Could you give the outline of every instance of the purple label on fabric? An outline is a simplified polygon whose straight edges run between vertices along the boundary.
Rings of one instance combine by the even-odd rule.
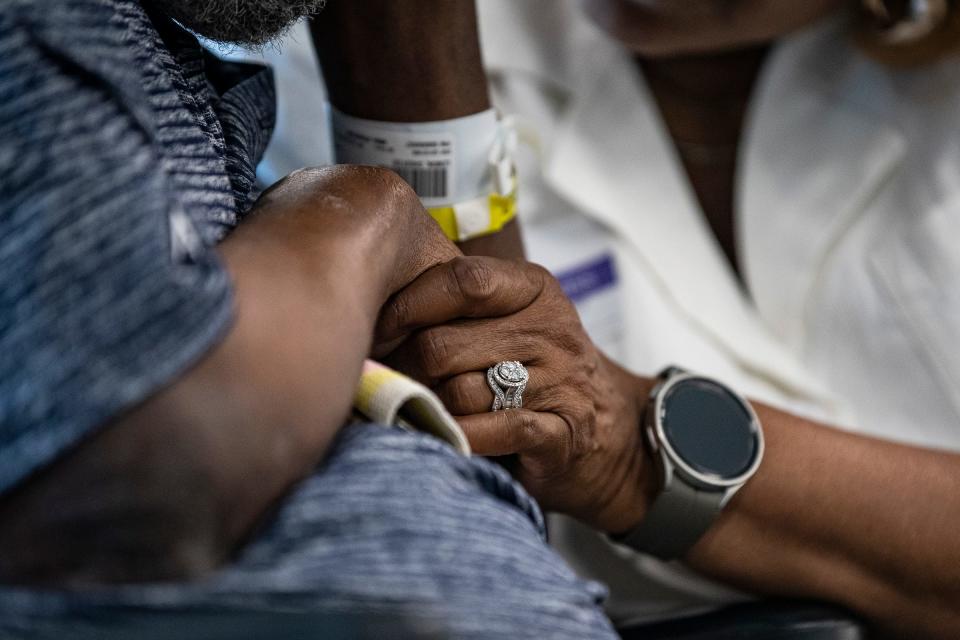
[[[615,285],[617,279],[612,256],[604,255],[599,258],[574,268],[559,272],[555,275],[563,290],[570,300],[577,302],[586,298],[602,289]]]

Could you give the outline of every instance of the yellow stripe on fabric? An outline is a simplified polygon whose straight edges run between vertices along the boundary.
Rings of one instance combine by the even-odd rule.
[[[354,400],[354,407],[358,415],[369,421],[385,425],[396,425],[430,434],[448,443],[463,455],[470,455],[470,445],[460,426],[445,408],[440,400],[426,387],[402,374],[369,359],[364,363]]]
[[[354,404],[355,408],[362,412],[366,413],[370,411],[375,397],[382,388],[393,381],[405,379],[402,375],[390,369],[383,367],[377,367],[366,370],[361,376],[354,400]]]

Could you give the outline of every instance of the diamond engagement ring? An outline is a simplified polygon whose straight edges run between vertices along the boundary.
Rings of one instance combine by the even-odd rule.
[[[519,361],[504,361],[496,364],[487,370],[487,380],[494,397],[491,411],[498,411],[502,409],[522,408],[522,395],[529,379],[529,375],[525,367]]]

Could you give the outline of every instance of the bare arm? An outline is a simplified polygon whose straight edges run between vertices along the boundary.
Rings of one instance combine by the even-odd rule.
[[[757,406],[768,444],[764,462],[755,477],[737,494],[720,519],[688,555],[689,564],[707,573],[758,593],[816,598],[841,603],[886,628],[912,636],[956,637],[960,628],[960,455],[906,446],[835,430],[768,407]]]
[[[65,585],[196,577],[223,560],[278,498],[318,463],[347,416],[362,362],[370,347],[374,323],[382,303],[421,270],[456,253],[422,209],[415,195],[392,173],[367,167],[300,172],[265,194],[252,217],[222,244],[221,252],[235,286],[235,323],[225,339],[181,378],[105,428],[0,504],[0,547],[19,550],[17,554],[0,554],[0,581]]]
[[[345,113],[361,118],[397,122],[435,121],[462,117],[483,111],[491,107],[482,64],[474,0],[331,0],[323,12],[313,21],[312,32],[332,104]],[[523,257],[523,251],[518,222],[512,221],[501,232],[460,243],[460,248],[465,254],[505,257]]]
[[[539,267],[475,257],[458,259],[431,269],[393,299],[381,317],[380,335],[387,339],[413,331],[414,338],[402,347],[417,376],[434,385],[450,410],[459,417],[477,454],[517,456],[516,476],[546,508],[573,515],[601,531],[621,533],[635,527],[644,516],[657,484],[652,458],[640,439],[640,417],[654,381],[633,375],[607,360],[593,347],[555,281]],[[766,454],[758,472],[735,496],[714,525],[687,555],[688,564],[705,573],[758,594],[820,599],[842,604],[885,629],[911,637],[957,638],[960,631],[960,455],[902,445],[841,431],[759,404],[757,410],[765,430]],[[492,362],[509,359],[523,360],[531,374],[522,409],[489,413],[492,396],[482,372]]]

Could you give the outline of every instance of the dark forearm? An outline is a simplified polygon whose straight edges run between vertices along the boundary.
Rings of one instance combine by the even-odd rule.
[[[183,578],[199,575],[224,560],[277,499],[321,461],[334,435],[347,418],[363,359],[369,351],[375,319],[386,298],[432,263],[448,258],[453,249],[408,251],[401,231],[430,223],[414,196],[392,173],[370,169],[338,169],[297,174],[263,196],[255,213],[219,247],[235,285],[234,322],[226,338],[180,378],[96,434],[0,503],[0,548],[18,549],[18,554],[0,554],[0,582],[45,583],[62,585]]]
[[[955,533],[960,527],[960,455],[902,445],[831,428],[759,403],[753,403],[764,429],[766,454],[756,474],[737,492],[708,531],[687,554],[686,561],[696,569],[719,580],[761,595],[820,600],[843,605],[888,631],[913,637],[956,638],[960,629],[960,543]],[[658,490],[657,467],[648,454],[639,481],[631,480],[619,502],[625,519],[608,518],[608,531],[623,532],[636,527]],[[635,381],[620,387],[644,406],[652,383],[629,375]]]
[[[521,233],[519,220],[515,218],[496,233],[478,237],[457,244],[464,255],[488,256],[507,259],[526,257]]]
[[[221,249],[236,284],[235,327],[222,346],[193,373],[194,379],[181,386],[181,397],[170,400],[186,411],[184,422],[208,421],[222,426],[212,430],[233,439],[243,432],[247,441],[237,457],[248,454],[252,457],[242,466],[235,457],[224,468],[222,494],[234,498],[225,505],[229,536],[237,540],[274,499],[321,460],[332,438],[347,417],[363,359],[369,350],[374,320],[388,292],[387,274],[375,261],[390,255],[389,247],[378,246],[371,234],[353,228],[358,220],[346,220],[353,212],[325,212],[324,221],[290,218],[285,222],[264,216],[238,231]]]
[[[771,408],[757,406],[765,431],[768,451],[757,475],[738,493],[715,525],[687,557],[693,567],[757,593],[821,599],[844,604],[883,626],[915,637],[929,634],[955,638],[960,626],[960,583],[956,569],[960,564],[960,544],[955,533],[960,525],[960,457],[877,440],[830,429]]]
[[[352,116],[391,122],[419,122],[451,119],[475,114],[490,108],[486,77],[482,64],[474,0],[406,0],[332,0],[311,27],[331,102],[336,108]],[[460,248],[466,255],[488,255],[507,258],[523,257],[524,253],[518,222],[513,221],[497,233],[460,243]]]
[[[321,15],[314,20],[312,30],[331,101],[337,108],[353,116],[383,121],[412,122],[451,119],[487,110],[490,105],[480,53],[474,0],[406,0],[331,0]]]

